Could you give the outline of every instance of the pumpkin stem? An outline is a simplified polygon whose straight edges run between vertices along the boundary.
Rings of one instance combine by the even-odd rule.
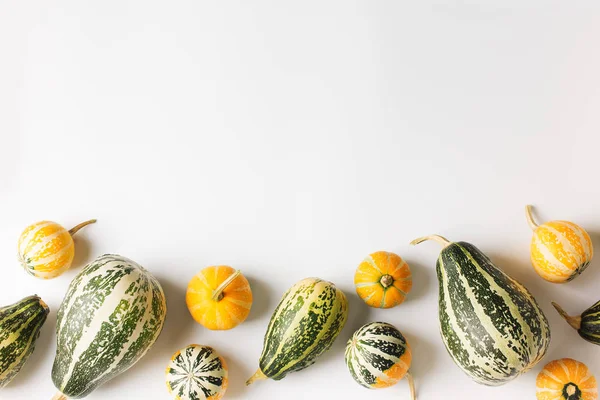
[[[260,368],[256,371],[256,372],[251,378],[246,381],[246,386],[247,386],[251,385],[254,381],[258,380],[262,380],[267,379],[267,376],[262,372]]]
[[[410,372],[407,372],[406,377],[408,381],[410,389],[411,394],[411,398],[412,400],[416,400],[416,392],[415,388],[414,379]]]
[[[532,210],[532,206],[527,204],[525,208],[527,221],[531,229],[533,230],[537,229],[539,225],[534,221],[531,210]]]
[[[394,283],[394,280],[392,276],[388,274],[381,276],[380,282],[383,287],[386,288],[390,286]]]
[[[68,231],[71,236],[75,235],[80,229],[90,224],[97,222],[97,220],[96,219],[93,219],[86,221],[79,224],[74,227]]]
[[[581,329],[581,316],[576,317],[570,316],[567,314],[561,306],[554,302],[551,303],[554,307],[563,318],[568,322],[570,326],[577,330]]]
[[[234,280],[241,274],[241,270],[237,270],[224,281],[220,284],[214,292],[212,298],[213,301],[218,301],[222,300],[223,296],[223,292],[232,282]]]
[[[414,245],[413,246],[428,240],[432,240],[436,242],[441,244],[444,248],[451,244],[451,242],[445,238],[439,235],[428,235],[430,236],[426,236],[418,238],[410,242],[410,245]]]
[[[51,400],[68,400],[68,399],[63,393],[59,392],[57,392],[52,398]]]

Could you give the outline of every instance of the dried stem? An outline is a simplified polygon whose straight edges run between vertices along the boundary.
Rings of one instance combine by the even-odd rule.
[[[444,248],[451,244],[451,242],[445,238],[439,235],[428,235],[430,236],[426,236],[418,238],[410,242],[411,245],[416,245],[425,241],[432,240],[436,242],[441,244]]]
[[[394,280],[392,276],[388,274],[384,275],[383,275],[380,280],[380,284],[385,288],[389,287],[390,286],[394,283]]]
[[[259,368],[251,378],[246,381],[246,386],[248,386],[252,384],[254,382],[258,380],[263,380],[267,379],[266,375],[262,372],[260,368]]]
[[[60,392],[57,392],[52,398],[51,400],[68,400],[68,399],[65,395]]]
[[[237,270],[224,281],[220,284],[214,292],[211,300],[218,301],[222,300],[223,296],[223,291],[241,274],[241,270]]]
[[[577,330],[581,329],[581,316],[576,317],[570,316],[567,314],[561,306],[554,302],[551,303],[554,307],[563,318],[568,322],[570,326]]]
[[[410,389],[411,394],[411,398],[412,400],[416,400],[416,392],[415,388],[414,379],[410,372],[407,372],[406,377],[408,381]]]
[[[527,221],[531,229],[533,230],[537,229],[539,225],[534,221],[532,214],[532,206],[527,204],[525,208]]]
[[[68,231],[71,236],[75,235],[80,229],[90,224],[97,222],[97,220],[96,219],[93,219],[86,221],[79,224],[74,227]]]

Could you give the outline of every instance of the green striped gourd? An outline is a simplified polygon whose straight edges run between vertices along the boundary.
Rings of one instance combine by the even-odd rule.
[[[383,322],[373,322],[365,325],[355,332],[347,344],[345,354],[345,361],[352,376],[357,383],[369,389],[385,388],[395,385],[406,375],[410,387],[412,400],[416,399],[413,379],[409,371],[412,359],[410,346],[400,331],[391,324]]]
[[[452,243],[437,234],[414,240],[411,244],[416,244],[431,239],[440,243],[444,246],[437,260],[437,274],[439,282],[439,315],[442,337],[448,351],[456,364],[476,382],[491,386],[498,386],[504,384],[530,369],[542,359],[548,348],[550,341],[550,329],[545,315],[529,291],[521,284],[496,267],[487,256],[471,244],[464,242]]]
[[[166,311],[166,303],[163,291],[159,283],[150,273],[133,261],[117,255],[103,255],[86,266],[72,281],[58,312],[57,327],[57,350],[52,371],[52,379],[59,392],[55,397],[57,399],[85,397],[100,385],[131,367],[146,353],[158,337],[163,327]]]
[[[0,308],[0,388],[6,386],[16,375],[21,369],[26,362],[29,356],[33,353],[36,341],[40,334],[40,330],[45,321],[49,312],[47,305],[37,296],[29,296],[14,304]]]
[[[297,283],[286,292],[272,316],[264,338],[263,350],[259,362],[259,370],[246,382],[247,386],[258,379],[269,379],[279,380],[284,378],[288,373],[301,370],[308,367],[314,363],[318,357],[329,349],[346,323],[348,312],[348,303],[344,293],[332,283],[316,278],[307,278]]]
[[[576,329],[581,337],[589,342],[600,346],[600,301],[598,301],[579,316],[570,316],[556,303],[552,303],[561,316],[575,329]]]
[[[168,390],[176,400],[218,400],[222,398],[226,391],[228,384],[228,372],[225,360],[211,347],[192,344],[174,354],[166,370],[166,382]]]

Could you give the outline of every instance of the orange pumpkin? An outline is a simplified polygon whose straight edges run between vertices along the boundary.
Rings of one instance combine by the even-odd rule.
[[[537,388],[536,395],[538,400],[598,400],[598,391],[596,379],[590,372],[586,365],[578,361],[567,358],[549,362],[538,375],[536,383]]]
[[[394,307],[402,303],[412,287],[412,277],[410,269],[407,263],[399,256],[393,253],[382,251],[378,251],[368,256],[358,267],[355,274],[354,281],[357,293],[360,298],[364,300],[367,305],[378,308],[389,308]]]
[[[204,269],[194,276],[188,285],[186,297],[187,306],[193,318],[199,323],[211,330],[225,330],[232,329],[246,319],[250,311],[253,299],[251,289],[248,281],[241,273],[228,266],[212,266]]]

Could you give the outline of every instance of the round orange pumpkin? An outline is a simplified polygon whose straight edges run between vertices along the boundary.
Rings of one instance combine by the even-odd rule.
[[[596,379],[590,372],[586,365],[578,361],[567,358],[550,362],[544,367],[537,377],[536,384],[537,389],[536,394],[538,400],[598,400],[598,389]]]
[[[383,251],[379,251],[369,255],[358,267],[355,274],[354,281],[357,293],[360,298],[364,300],[367,305],[377,308],[389,308],[394,307],[402,303],[412,287],[412,277],[410,269],[407,263],[399,256],[393,253]]]
[[[251,309],[253,298],[249,283],[240,271],[228,266],[212,266],[204,269],[194,276],[188,285],[186,297],[187,306],[193,318],[199,323],[211,330],[226,330],[231,329],[243,322],[247,317]]]

